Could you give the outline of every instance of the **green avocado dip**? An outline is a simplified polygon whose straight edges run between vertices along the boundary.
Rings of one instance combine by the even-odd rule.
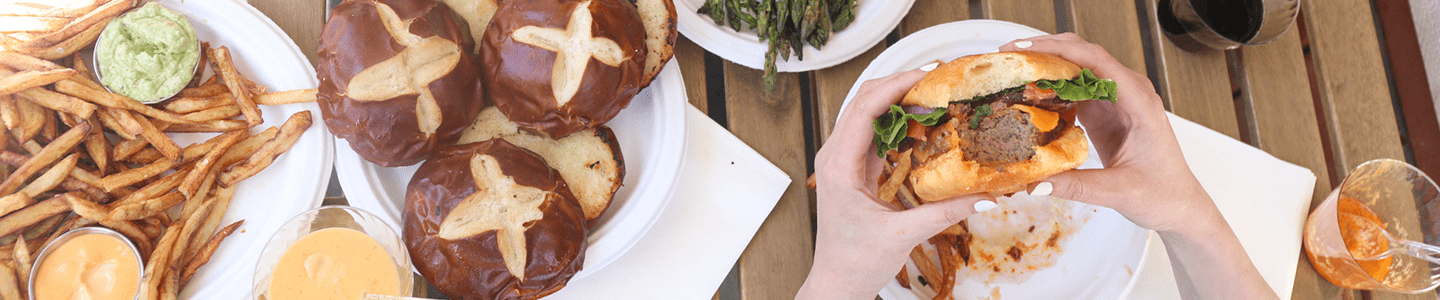
[[[111,21],[104,29],[96,44],[96,62],[99,66],[101,83],[112,91],[147,104],[159,102],[181,90],[192,79],[200,53],[196,35],[188,21],[181,15],[152,2]]]

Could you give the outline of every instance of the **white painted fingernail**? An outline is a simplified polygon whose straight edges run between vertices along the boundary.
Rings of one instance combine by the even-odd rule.
[[[919,69],[926,72],[929,72],[933,70],[939,66],[939,62],[933,62],[920,67]]]
[[[1035,188],[1029,194],[1033,196],[1046,196],[1050,195],[1053,191],[1053,185],[1048,182],[1042,182],[1037,184]]]
[[[1018,48],[1023,49],[1031,47],[1034,43],[1030,41],[1020,41],[1013,44]]]
[[[992,201],[986,200],[982,200],[977,202],[973,205],[974,211],[977,213],[984,212],[998,207],[998,204]]]

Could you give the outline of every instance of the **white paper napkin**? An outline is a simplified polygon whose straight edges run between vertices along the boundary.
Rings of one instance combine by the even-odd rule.
[[[1316,178],[1310,170],[1281,160],[1263,151],[1170,113],[1169,118],[1190,168],[1213,199],[1224,217],[1235,232],[1250,258],[1266,281],[1282,299],[1289,299],[1292,292],[1301,244],[1302,228],[1307,216]],[[1152,239],[1147,251],[1149,256],[1129,299],[1180,299],[1177,284],[1163,244],[1158,238]]]
[[[693,107],[687,107],[687,142],[683,164],[673,198],[649,232],[626,253],[604,269],[590,275],[582,282],[574,282],[546,299],[710,299],[790,183],[788,176],[733,135]]]

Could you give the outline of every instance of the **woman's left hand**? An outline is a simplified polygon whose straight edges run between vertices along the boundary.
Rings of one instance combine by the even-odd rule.
[[[977,211],[995,207],[994,197],[984,194],[969,195],[943,201],[930,203],[906,210],[886,204],[877,198],[877,181],[885,160],[876,156],[872,141],[874,134],[872,121],[900,100],[926,73],[918,69],[864,82],[853,100],[816,156],[815,169],[817,188],[817,232],[814,264],[796,299],[871,299],[902,268],[909,253],[915,246]]]

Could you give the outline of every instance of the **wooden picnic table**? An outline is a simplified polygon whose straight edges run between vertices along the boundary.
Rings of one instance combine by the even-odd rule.
[[[790,175],[792,183],[715,295],[717,299],[790,299],[802,284],[811,265],[815,227],[815,194],[804,187],[815,153],[830,133],[843,99],[864,68],[892,42],[929,26],[967,19],[997,19],[1023,24],[1048,32],[1073,32],[1105,48],[1124,65],[1151,78],[1169,111],[1264,150],[1278,158],[1311,169],[1317,177],[1312,206],[1317,205],[1352,168],[1373,158],[1403,159],[1432,174],[1440,174],[1440,132],[1422,70],[1417,89],[1412,66],[1420,61],[1406,0],[1302,0],[1300,18],[1277,42],[1227,51],[1182,49],[1166,38],[1158,26],[1154,0],[918,0],[889,38],[848,62],[818,71],[780,74],[774,92],[766,93],[759,79],[764,73],[723,60],[682,37],[676,50],[690,102]],[[325,10],[325,1],[248,0],[283,28],[313,61]],[[1293,293],[1293,299],[1433,299],[1436,295],[1411,295],[1343,290],[1319,277],[1301,252]]]

